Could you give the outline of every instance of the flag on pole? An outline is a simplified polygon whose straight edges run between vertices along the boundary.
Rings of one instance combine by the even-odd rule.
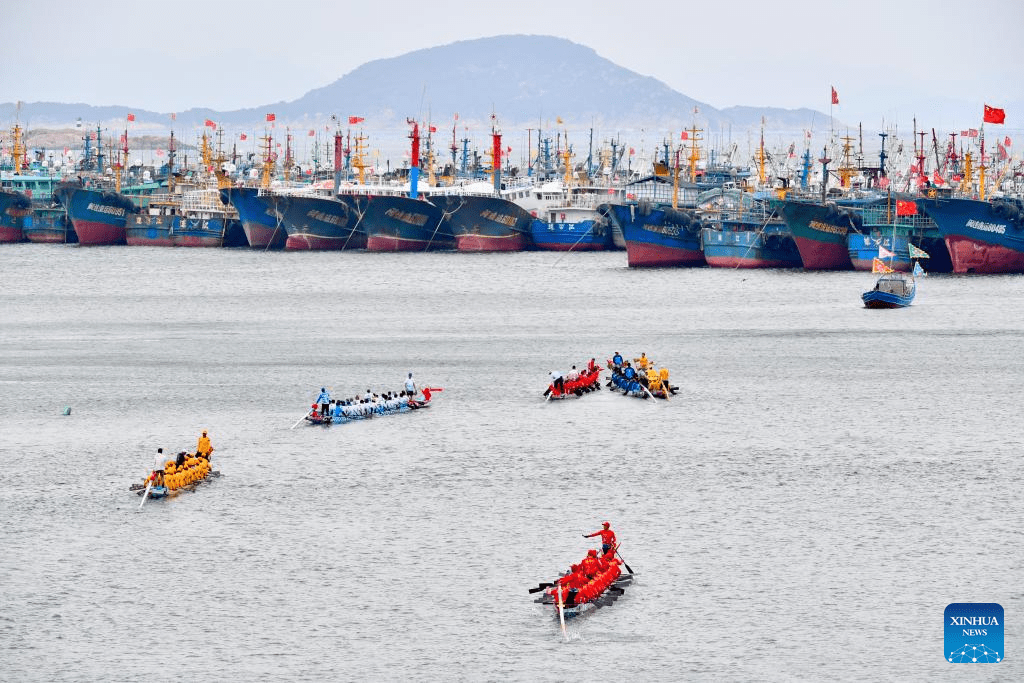
[[[922,277],[926,275],[926,273],[919,263],[915,262],[912,275],[915,277]]]
[[[681,134],[681,140],[688,140],[688,131],[682,131]]]
[[[276,121],[276,115],[273,113],[268,113],[266,116],[266,121],[268,122],[272,122]]]
[[[912,244],[908,244],[908,247],[910,258],[913,259],[929,258],[929,254],[924,250]]]
[[[364,117],[350,116],[348,119],[349,124],[353,124],[352,125],[360,123],[364,121]]]
[[[999,124],[1004,124],[1005,114],[1004,109],[991,107],[986,104],[984,106],[983,121],[988,123]]]
[[[879,243],[878,250],[878,259],[889,259],[894,258],[895,254],[880,244]]]
[[[872,272],[878,274],[891,273],[895,271],[878,258],[874,258],[872,264]]]
[[[204,123],[206,127],[216,128],[216,123],[210,119],[206,119]]]
[[[308,136],[312,137],[315,136],[315,130],[311,129],[310,129],[308,133]]]
[[[839,100],[838,93],[834,87],[831,87],[831,103],[834,105],[839,105]]]
[[[128,113],[127,116],[127,121],[132,122],[134,122],[136,118],[134,114],[135,113]]]
[[[1011,146],[1011,138],[1008,136],[1006,136],[1004,142],[1004,146],[1009,147]]]
[[[247,140],[247,136],[245,133],[241,133],[240,136],[240,140],[243,141]]]

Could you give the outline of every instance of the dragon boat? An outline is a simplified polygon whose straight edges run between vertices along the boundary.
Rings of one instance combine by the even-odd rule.
[[[612,560],[604,562],[605,567],[588,578],[584,583],[574,582],[575,572],[568,572],[552,583],[541,583],[535,588],[528,589],[530,593],[543,592],[534,602],[542,605],[554,607],[553,616],[563,622],[600,608],[610,606],[624,594],[626,588],[634,583],[636,575],[623,561],[615,558],[617,551],[612,549],[605,557]],[[625,566],[627,573],[623,574],[620,565]]]
[[[595,368],[591,371],[585,370],[579,374],[578,379],[572,380],[564,380],[562,387],[557,387],[550,383],[544,394],[547,400],[555,400],[564,399],[572,397],[580,397],[584,394],[601,389],[600,378],[601,368]]]
[[[341,401],[333,402],[326,413],[321,413],[319,404],[313,404],[304,419],[308,425],[318,425],[325,426],[333,424],[342,424],[359,420],[370,419],[374,417],[404,413],[430,407],[433,392],[441,391],[441,388],[431,388],[427,387],[422,390],[422,400],[414,398],[407,398],[403,400],[397,397],[386,400],[368,400],[360,402],[348,401]]]
[[[643,354],[632,362],[624,360],[617,353],[614,358],[607,361],[608,368],[612,371],[611,377],[608,382],[608,386],[622,391],[624,395],[645,399],[652,398],[667,400],[674,394],[678,392],[678,387],[671,385],[669,381],[669,371],[663,367],[656,371],[652,361]]]
[[[155,469],[145,479],[143,483],[132,484],[128,489],[144,497],[143,502],[147,499],[156,499],[172,497],[184,491],[193,491],[200,484],[214,477],[219,477],[221,472],[212,470],[208,459],[191,453],[181,452],[178,459],[169,459],[163,465],[163,469]]]

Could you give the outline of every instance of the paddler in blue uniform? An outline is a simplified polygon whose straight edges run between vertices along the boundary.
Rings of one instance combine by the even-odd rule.
[[[623,362],[623,359],[619,352],[616,351],[613,356],[612,361],[613,365],[618,366],[622,366]]]
[[[326,388],[322,388],[316,402],[320,405],[320,411],[321,415],[327,414],[329,407],[330,398],[329,393]]]

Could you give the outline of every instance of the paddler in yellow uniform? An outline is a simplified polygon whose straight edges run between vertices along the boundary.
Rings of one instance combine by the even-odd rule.
[[[642,352],[641,357],[634,359],[637,367],[643,370],[647,370],[650,365],[650,360],[646,357],[645,352]]]
[[[211,453],[214,450],[207,435],[207,431],[204,430],[198,441],[196,452],[197,457],[203,457],[209,461]]]

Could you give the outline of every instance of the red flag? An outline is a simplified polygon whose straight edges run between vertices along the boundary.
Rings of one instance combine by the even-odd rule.
[[[1005,112],[1003,109],[990,107],[987,103],[984,107],[983,121],[988,123],[999,124],[1004,124]]]
[[[998,152],[1000,161],[1004,161],[1009,158],[1006,148],[1001,144],[997,144]]]
[[[944,181],[939,172],[936,169],[933,173],[933,182],[940,185],[944,183]]]
[[[268,113],[266,116],[266,121],[268,122],[272,122],[276,121],[276,115],[273,113]]]
[[[968,136],[974,138],[978,137],[978,129],[970,129],[968,132]]]
[[[176,120],[176,113],[171,113],[170,116],[171,120],[174,121]]]
[[[456,122],[459,118],[459,114],[456,112],[454,115],[454,119]]]
[[[241,133],[240,136],[240,140],[244,141],[245,140],[247,139],[247,135],[245,133]]]
[[[348,119],[349,124],[353,124],[352,125],[360,123],[364,121],[365,120],[363,117],[351,116]]]
[[[512,151],[512,147],[510,146],[508,146],[506,150],[507,153],[511,153]]]
[[[437,132],[437,130],[436,126],[431,125],[430,127],[429,125],[429,132],[434,133],[432,132]]]
[[[831,89],[831,101],[833,105],[838,105],[839,103],[838,93],[833,86]]]
[[[210,119],[206,119],[204,125],[207,127],[216,128],[216,123]]]
[[[315,130],[311,129],[310,131],[309,129],[308,136],[311,136],[309,137],[315,136]]]
[[[688,132],[686,131],[682,131],[681,136],[681,140],[688,140]]]
[[[631,147],[629,150],[629,154],[630,156],[635,155],[635,149]]]
[[[910,167],[909,172],[912,174],[916,174],[920,173],[920,169],[918,165],[919,164],[916,164],[912,163]]]
[[[1011,138],[1008,136],[1006,136],[1004,141],[1004,145],[1007,147],[1011,147]]]
[[[962,130],[961,133],[961,137],[969,137],[970,135],[969,131],[967,130]]]
[[[128,113],[127,116],[127,121],[131,122],[135,122],[135,117],[134,113]]]
[[[878,179],[878,187],[883,190],[887,189],[890,183],[889,177],[883,176]],[[899,201],[897,204],[897,213],[899,210]]]

